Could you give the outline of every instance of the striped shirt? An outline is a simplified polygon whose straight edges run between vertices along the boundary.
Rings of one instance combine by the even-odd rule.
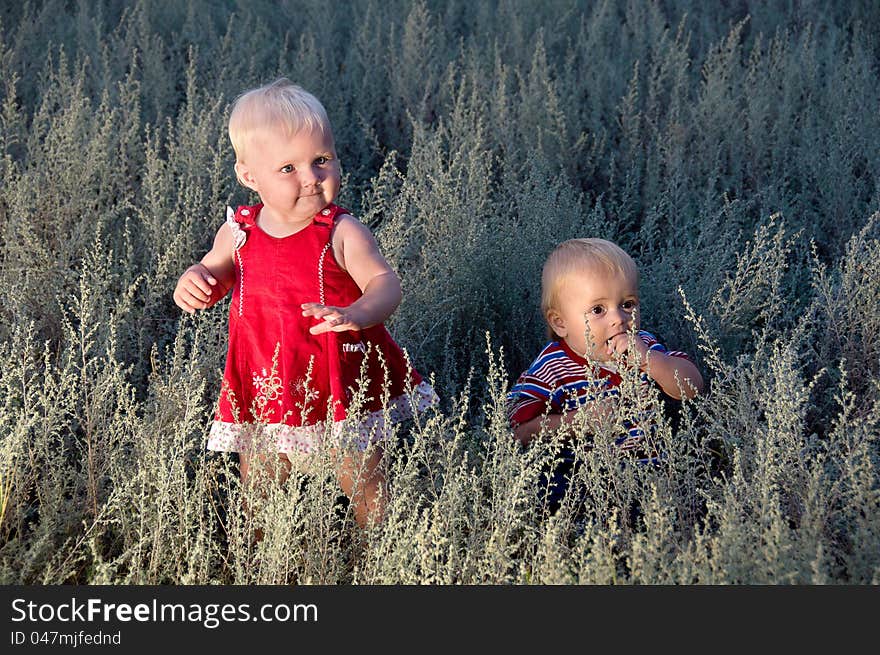
[[[570,349],[564,340],[549,342],[526,371],[522,373],[507,395],[507,412],[510,425],[516,427],[546,413],[561,414],[593,401],[619,396],[620,374],[613,364],[609,362],[598,364],[590,362]],[[652,412],[644,412],[623,422],[625,432],[615,441],[621,450],[632,450],[639,447],[645,438],[645,432],[639,425],[653,425]],[[639,330],[638,335],[651,351],[659,351],[671,356],[691,359],[683,351],[669,351],[649,332]],[[651,380],[646,373],[640,372],[641,385],[651,384]]]

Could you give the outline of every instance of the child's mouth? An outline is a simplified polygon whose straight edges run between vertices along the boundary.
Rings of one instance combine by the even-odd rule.
[[[606,344],[609,344],[618,336],[627,334],[624,332],[619,332],[612,335],[606,340]]]

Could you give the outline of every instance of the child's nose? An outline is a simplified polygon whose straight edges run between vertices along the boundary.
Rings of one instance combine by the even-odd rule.
[[[302,171],[300,177],[300,181],[302,186],[313,186],[317,184],[320,180],[318,172],[311,168],[307,168]]]
[[[627,323],[630,319],[630,315],[621,308],[619,307],[610,311],[611,315],[610,317],[613,325],[622,325]]]

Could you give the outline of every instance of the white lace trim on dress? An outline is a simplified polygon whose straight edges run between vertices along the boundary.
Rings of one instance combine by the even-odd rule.
[[[344,447],[354,446],[359,450],[365,450],[368,444],[389,438],[392,425],[412,417],[414,412],[419,413],[436,404],[439,399],[432,386],[423,381],[410,392],[390,400],[386,409],[369,412],[355,427],[349,419],[334,422],[328,427],[325,422],[300,426],[292,426],[280,423],[240,423],[217,421],[212,422],[207,446],[209,450],[228,452],[273,452],[309,454],[328,437],[334,445],[345,439]]]

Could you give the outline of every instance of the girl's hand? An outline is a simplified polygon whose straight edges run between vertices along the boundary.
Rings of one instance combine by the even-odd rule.
[[[302,316],[310,316],[324,321],[311,327],[309,331],[315,335],[330,331],[339,332],[362,329],[361,324],[350,307],[340,307],[328,306],[318,303],[302,303]]]
[[[187,313],[194,314],[197,309],[207,309],[212,298],[214,286],[218,284],[217,280],[203,264],[199,263],[187,269],[179,279],[173,294],[173,298],[178,307]]]

